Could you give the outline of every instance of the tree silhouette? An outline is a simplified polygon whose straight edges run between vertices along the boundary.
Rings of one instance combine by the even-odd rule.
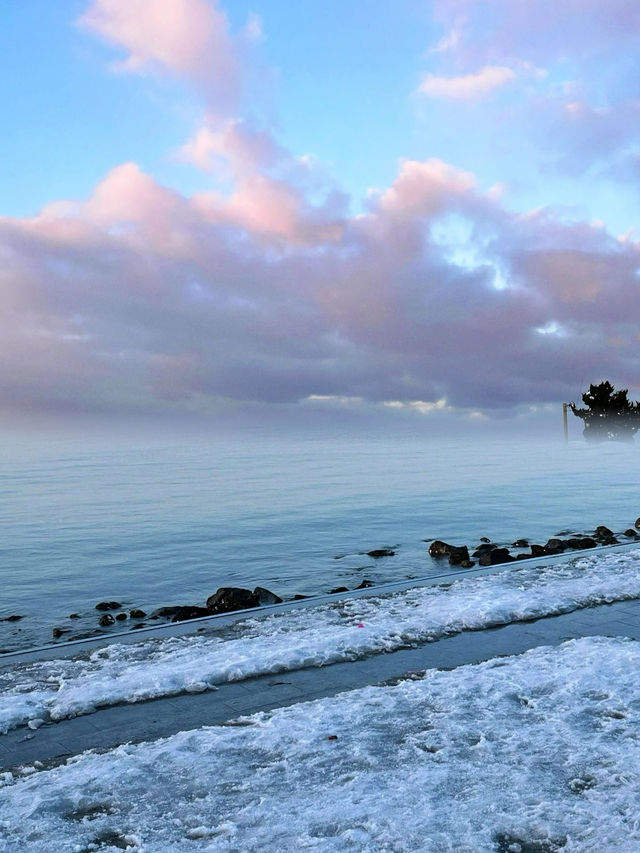
[[[604,381],[597,385],[591,384],[588,392],[582,395],[582,400],[586,407],[579,409],[571,402],[571,411],[585,422],[583,433],[586,440],[591,441],[613,440],[620,441],[632,441],[635,434],[640,428],[640,402],[630,402],[627,397],[628,389],[616,391],[610,382]]]

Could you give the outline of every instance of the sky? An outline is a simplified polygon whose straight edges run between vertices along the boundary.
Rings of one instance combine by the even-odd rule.
[[[235,416],[258,422],[331,422],[347,415],[393,424],[407,417],[424,422],[519,420],[552,411],[604,378],[640,397],[640,6],[636,0],[375,0],[308,0],[300,4],[269,0],[33,0],[3,5],[0,38],[3,179],[0,183],[0,411],[5,422],[37,423],[94,418],[103,423],[195,420],[209,425]]]

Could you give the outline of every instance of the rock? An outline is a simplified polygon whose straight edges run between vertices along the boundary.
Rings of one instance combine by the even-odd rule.
[[[492,551],[492,550],[498,546],[491,544],[484,543],[479,545],[473,553],[473,557],[478,557],[485,553]]]
[[[624,533],[625,536],[634,538],[638,536],[638,534],[636,530],[632,528],[628,528],[630,529],[625,530]]]
[[[467,560],[463,560],[460,564],[461,568],[467,569],[472,567],[476,564],[475,563],[469,559],[465,559]]]
[[[182,609],[190,605],[175,605],[173,606],[165,606],[155,609],[150,615],[149,619],[169,619],[171,618]]]
[[[549,539],[545,545],[545,553],[550,555],[560,553],[564,551],[568,544],[563,540],[555,537]]]
[[[213,615],[210,609],[198,606],[188,605],[187,606],[179,607],[171,619],[172,623],[180,622]]]
[[[535,544],[531,544],[530,547],[531,553],[531,557],[540,557],[545,555],[545,547],[541,545]]]
[[[531,559],[532,555],[528,554],[519,554],[515,556],[516,561],[523,560]]]
[[[491,540],[489,538],[485,537],[480,537],[480,542],[485,544],[490,543]]]
[[[463,546],[459,547],[451,547],[449,554],[449,565],[459,565],[464,562],[469,562],[470,560],[469,554],[467,546]]]
[[[368,556],[376,559],[395,555],[395,551],[386,547],[381,549],[376,549],[366,552]]]
[[[81,618],[81,615],[77,613],[73,613],[69,615],[70,620],[71,619],[77,619]]]
[[[126,613],[124,612],[120,612],[114,618],[118,621],[123,621],[127,619],[128,617]]]
[[[99,611],[104,611],[115,610],[120,609],[122,605],[118,602],[113,601],[109,602],[108,601],[104,601],[99,603],[94,608]]]
[[[434,540],[431,544],[428,549],[430,556],[435,557],[440,557],[445,556],[449,554],[453,546],[440,540]]]
[[[129,615],[131,619],[142,619],[146,617],[146,612],[140,609],[135,608],[130,611]]]
[[[140,623],[133,624],[130,629],[131,630],[135,630],[140,629],[146,626],[146,622],[138,622]]]
[[[221,587],[214,594],[207,599],[206,606],[214,613],[221,613],[258,607],[260,602],[257,595],[245,588]]]
[[[100,617],[99,621],[99,625],[104,627],[109,626],[114,624],[115,620],[113,616],[107,613],[105,613]]]
[[[567,547],[574,549],[583,549],[587,548],[596,547],[597,543],[590,537],[574,537],[566,541]]]
[[[297,601],[307,599],[309,596],[301,594],[295,594],[292,599],[292,600]]]
[[[639,518],[638,517],[634,523],[634,526],[635,528],[640,530],[640,517]]]
[[[24,617],[21,615],[17,614],[13,614],[9,616],[1,619],[0,620],[0,621],[9,622],[15,622],[19,621]]]
[[[359,589],[365,589],[374,586],[373,582],[372,581],[367,579],[363,579],[359,585],[354,588],[354,589],[358,590]]]
[[[334,594],[341,593],[349,591],[350,590],[346,587],[342,586],[343,587],[338,587],[333,589],[329,591],[329,594]]]
[[[70,632],[70,629],[57,627],[52,628],[52,638],[57,639],[63,635]]]
[[[268,589],[258,586],[253,590],[253,594],[257,596],[260,606],[282,603],[283,599]]]
[[[525,548],[529,546],[529,543],[527,539],[519,539],[512,543],[512,547],[519,548]]]
[[[614,539],[614,535],[612,531],[607,527],[602,524],[595,529],[594,534],[595,538],[600,541],[604,544],[608,544],[612,540]]]
[[[504,548],[495,548],[482,554],[479,559],[479,564],[482,566],[492,566],[515,561],[514,557],[510,555],[508,549]]]

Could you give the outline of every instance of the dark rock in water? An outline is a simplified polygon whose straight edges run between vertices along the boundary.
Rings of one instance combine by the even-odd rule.
[[[584,549],[594,547],[597,545],[596,541],[590,537],[573,537],[567,541],[567,546],[572,549]]]
[[[563,540],[555,537],[549,539],[545,545],[545,550],[546,554],[555,554],[560,553],[566,549],[567,543]]]
[[[636,530],[632,528],[628,528],[630,529],[625,530],[624,533],[625,536],[634,538],[638,536],[638,534]]]
[[[473,557],[478,557],[484,553],[490,552],[490,551],[494,550],[497,546],[493,544],[484,543],[479,545],[473,553]]]
[[[142,628],[146,626],[146,623],[142,622],[135,624],[131,626],[130,630],[136,630]]]
[[[106,601],[98,603],[94,608],[99,611],[104,611],[115,610],[120,609],[122,605],[118,602],[113,601],[109,602]]]
[[[100,617],[99,621],[99,625],[104,627],[109,626],[114,624],[115,620],[113,616],[109,614],[105,613]]]
[[[449,565],[459,565],[464,562],[469,562],[470,560],[469,554],[467,546],[463,546],[459,547],[452,547],[449,552]]]
[[[535,544],[531,544],[530,547],[531,553],[531,557],[540,557],[545,555],[545,547],[541,545]]]
[[[603,525],[599,525],[595,530],[595,536],[598,538],[610,538],[614,536],[613,532],[607,527]]]
[[[171,619],[172,623],[180,622],[207,616],[211,616],[212,614],[211,610],[198,606],[189,605],[180,607]]]
[[[350,590],[346,587],[342,586],[343,587],[338,587],[333,589],[329,591],[329,594],[334,594],[341,593],[349,591]]]
[[[482,566],[492,566],[515,561],[515,559],[506,548],[494,548],[493,550],[483,553],[479,559],[479,564]]]
[[[224,587],[218,589],[214,594],[207,599],[206,606],[214,613],[221,613],[258,607],[260,603],[257,595],[247,589],[241,588]]]
[[[77,613],[73,613],[69,615],[70,620],[71,619],[77,619],[81,618],[81,615]]]
[[[52,638],[57,639],[63,635],[70,632],[70,629],[66,628],[54,627],[52,630]]]
[[[455,546],[453,546],[440,540],[434,540],[431,544],[428,549],[430,556],[435,557],[439,557],[448,555]]]
[[[0,620],[0,621],[9,622],[15,622],[19,621],[24,617],[21,615],[17,614],[13,614],[9,616],[1,619]]]
[[[523,560],[531,559],[533,555],[527,554],[520,554],[515,556],[516,561]]]
[[[475,563],[469,559],[465,559],[467,560],[463,560],[460,564],[460,567],[466,569],[473,567]]]
[[[634,527],[640,530],[640,517],[636,519],[636,520],[634,523]]]
[[[297,601],[307,599],[309,596],[301,594],[295,594],[292,599],[292,600]]]
[[[480,542],[485,544],[490,543],[491,540],[489,538],[485,537],[480,537]]]
[[[354,589],[358,590],[359,589],[365,589],[374,586],[373,582],[372,581],[367,579],[363,579],[359,585],[354,588]]]
[[[512,547],[519,548],[525,548],[529,546],[529,543],[527,539],[519,539],[512,543]]]
[[[367,555],[373,558],[378,558],[391,556],[395,556],[395,551],[386,547],[381,549],[374,549],[367,552]]]
[[[140,609],[135,608],[130,611],[129,615],[131,619],[141,619],[146,617],[146,612]]]
[[[259,605],[268,605],[282,603],[283,599],[268,589],[261,587],[257,587],[253,590],[253,594],[258,597]]]
[[[151,613],[149,619],[170,619],[185,607],[190,605],[175,605],[173,606],[165,606],[158,608]]]
[[[124,612],[120,612],[114,618],[118,621],[123,621],[127,619],[128,617],[126,613]]]

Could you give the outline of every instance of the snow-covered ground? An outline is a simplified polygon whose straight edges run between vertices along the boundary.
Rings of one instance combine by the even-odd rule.
[[[130,849],[146,853],[255,853],[309,850],[408,853],[554,853],[631,853],[640,849],[640,646],[632,640],[588,638],[451,671],[429,671],[423,680],[405,681],[394,687],[372,687],[241,719],[242,725],[205,728],[151,743],[120,747],[105,754],[86,753],[56,768],[0,777],[0,851],[4,853]]]
[[[548,567],[509,566],[498,574],[460,580],[434,587],[422,587],[383,596],[338,601],[315,608],[288,611],[278,615],[246,619],[215,634],[175,637],[132,644],[113,644],[82,657],[35,663],[0,672],[0,733],[35,719],[56,720],[124,701],[131,702],[188,691],[202,691],[223,682],[256,675],[355,659],[369,653],[390,651],[471,628],[476,629],[622,599],[640,597],[640,550],[632,552],[591,556]]]

